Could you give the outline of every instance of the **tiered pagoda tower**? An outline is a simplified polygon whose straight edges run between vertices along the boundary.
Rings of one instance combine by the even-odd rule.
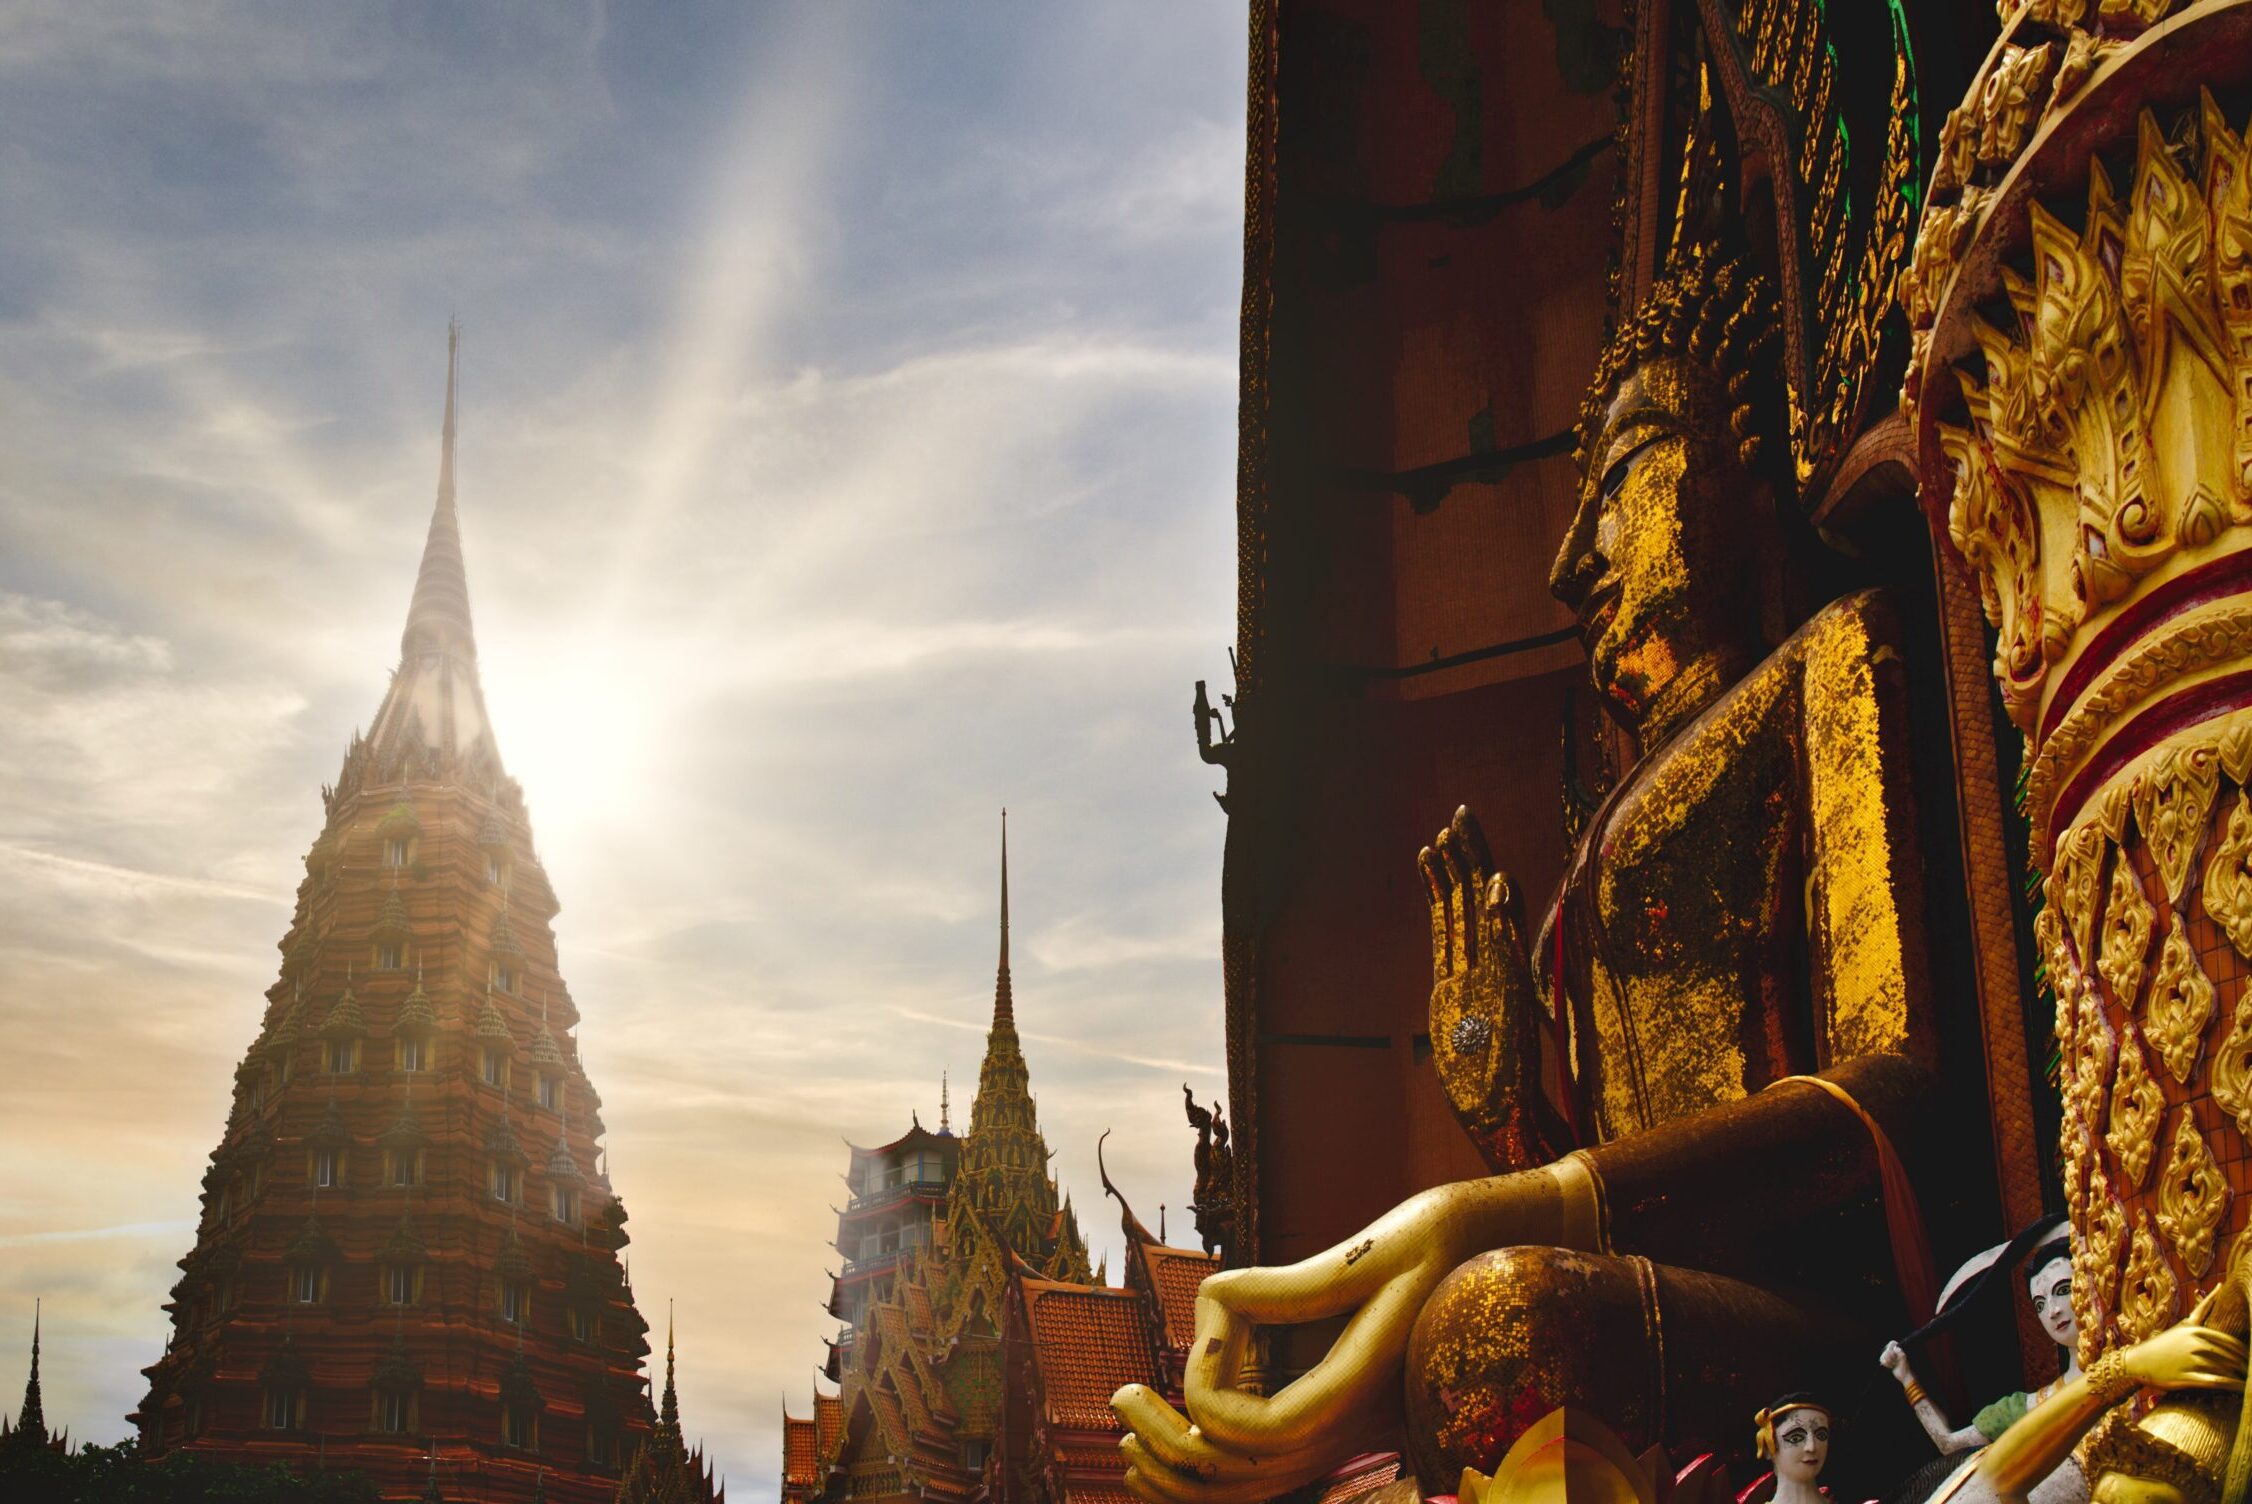
[[[1059,1207],[1057,1186],[1048,1169],[1049,1150],[1041,1133],[1015,1023],[1009,959],[1009,907],[1005,810],[1002,817],[999,955],[993,1016],[972,1109],[970,1131],[962,1143],[954,1190],[955,1199],[973,1212],[1025,1262],[1056,1277],[1085,1276],[1086,1250],[1067,1200]]]
[[[392,680],[369,733],[353,738],[306,866],[261,1030],[239,1065],[227,1125],[204,1180],[199,1230],[169,1304],[174,1331],[135,1419],[150,1455],[179,1451],[366,1471],[391,1498],[422,1499],[433,1478],[444,1500],[606,1504],[656,1426],[641,1369],[649,1347],[620,1263],[626,1216],[599,1161],[600,1098],[583,1071],[572,1032],[580,1017],[558,968],[551,921],[559,906],[536,854],[521,788],[505,774],[482,695],[455,502],[455,334],[451,334],[438,494]]]
[[[1051,1177],[1014,1018],[1009,964],[1007,854],[1003,824],[1000,947],[993,1017],[967,1135],[956,1139],[943,1113],[937,1134],[919,1126],[879,1149],[853,1148],[850,1204],[839,1213],[838,1249],[846,1258],[828,1307],[845,1325],[825,1369],[841,1392],[818,1400],[810,1422],[786,1416],[784,1500],[791,1504],[850,1498],[857,1504],[966,1504],[985,1482],[1005,1402],[1004,1324],[1012,1279],[1032,1277],[1082,1290],[1095,1280],[1075,1214]]]

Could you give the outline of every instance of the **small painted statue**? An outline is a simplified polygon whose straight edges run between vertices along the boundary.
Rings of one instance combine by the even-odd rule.
[[[1817,1481],[1828,1460],[1832,1422],[1830,1411],[1809,1393],[1786,1394],[1755,1414],[1757,1456],[1772,1463],[1772,1492],[1765,1487],[1769,1478],[1757,1480],[1739,1496],[1739,1504],[1751,1504],[1755,1499],[1764,1504],[1828,1504],[1829,1496]]]
[[[1956,1430],[1917,1379],[1902,1343],[1889,1343],[1879,1359],[1901,1385],[1920,1423],[1938,1450],[1948,1456],[1991,1444],[2013,1423],[2080,1373],[2077,1355],[2078,1326],[2071,1300],[2071,1252],[2068,1238],[2060,1235],[2037,1248],[2026,1264],[2028,1293],[2037,1322],[2065,1352],[2065,1372],[2033,1394],[2021,1391],[2006,1395],[1977,1411],[1970,1425]],[[1969,1306],[1969,1290],[1960,1305],[1951,1304],[1945,1314]]]

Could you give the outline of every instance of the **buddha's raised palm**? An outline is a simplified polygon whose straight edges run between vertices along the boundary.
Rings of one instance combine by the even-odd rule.
[[[1498,1245],[1563,1243],[1558,1172],[1537,1171],[1439,1187],[1411,1198],[1350,1239],[1293,1266],[1226,1271],[1205,1281],[1197,1300],[1197,1329],[1184,1375],[1185,1418],[1145,1385],[1127,1386],[1113,1402],[1133,1433],[1124,1440],[1129,1485],[1144,1499],[1172,1504],[1241,1504],[1270,1497],[1325,1473],[1398,1410],[1403,1360],[1415,1318],[1443,1278],[1469,1256]],[[1526,1106],[1539,1064],[1534,991],[1514,888],[1493,866],[1478,822],[1463,808],[1419,858],[1430,895],[1434,976],[1429,1013],[1434,1059],[1457,1113],[1495,1163],[1523,1166],[1539,1136],[1525,1131]],[[1350,1313],[1344,1330],[1318,1364],[1269,1399],[1242,1389],[1242,1372],[1255,1327],[1302,1324]]]

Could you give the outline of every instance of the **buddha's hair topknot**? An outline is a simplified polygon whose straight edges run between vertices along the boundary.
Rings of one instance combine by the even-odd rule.
[[[1771,422],[1770,405],[1755,400],[1760,378],[1773,361],[1777,334],[1772,293],[1765,278],[1741,257],[1724,257],[1700,246],[1678,257],[1629,318],[1619,327],[1601,356],[1581,410],[1578,461],[1584,469],[1618,385],[1638,364],[1665,357],[1714,373],[1721,384],[1730,431],[1740,460],[1748,467],[1759,453]]]

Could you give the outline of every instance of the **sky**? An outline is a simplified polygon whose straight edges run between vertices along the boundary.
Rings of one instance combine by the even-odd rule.
[[[1233,426],[1246,36],[1240,7],[1180,1],[384,5],[21,0],[0,11],[0,896],[0,1405],[13,1412],[36,1297],[44,1297],[46,1415],[84,1440],[115,1441],[164,1340],[168,1291],[321,814],[319,794],[387,684],[434,491],[447,317],[461,318],[460,509],[486,696],[563,910],[555,927],[633,1236],[632,1277],[645,1316],[678,1308],[683,1414],[743,1498],[775,1487],[782,1404],[809,1404],[846,1147],[935,1121],[942,1069],[965,1119],[993,994],[998,810],[1009,807],[1015,1003],[1057,1173],[1115,1272],[1119,1229],[1096,1181],[1095,1138],[1146,1220],[1162,1202],[1183,1242],[1192,1143],[1179,1091],[1222,1089],[1219,874],[1223,824],[1187,715],[1194,680],[1224,681],[1233,614]]]

